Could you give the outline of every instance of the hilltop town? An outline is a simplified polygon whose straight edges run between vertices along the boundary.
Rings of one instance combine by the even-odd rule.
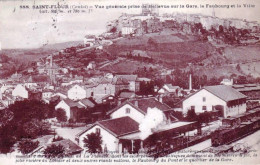
[[[24,64],[10,56],[11,51],[1,49],[0,112],[0,152],[30,155],[43,155],[47,157],[62,157],[74,155],[79,155],[83,157],[87,153],[106,153],[110,152],[127,153],[133,153],[145,152],[147,156],[157,158],[211,140],[210,144],[206,143],[201,150],[209,150],[218,153],[233,150],[233,145],[228,145],[224,150],[221,146],[231,143],[259,130],[260,83],[259,52],[259,45],[260,27],[259,23],[238,19],[224,19],[216,17],[213,9],[212,17],[199,14],[167,13],[160,15],[156,8],[143,8],[141,14],[122,14],[119,18],[107,23],[106,32],[98,36],[94,35],[86,35],[82,42],[58,50],[54,49],[43,55],[41,50],[48,52],[43,46],[36,54],[41,54],[39,58],[28,59]],[[60,152],[56,155],[51,151],[58,148]],[[233,132],[228,139],[224,138],[229,132]],[[30,50],[28,54],[34,51]]]

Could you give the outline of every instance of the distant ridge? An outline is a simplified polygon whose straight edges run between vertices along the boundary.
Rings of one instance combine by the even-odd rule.
[[[43,46],[39,48],[46,49],[59,50],[74,46],[76,46],[80,44],[83,44],[83,41],[67,41],[69,42],[58,43],[52,44],[48,44],[44,46]]]

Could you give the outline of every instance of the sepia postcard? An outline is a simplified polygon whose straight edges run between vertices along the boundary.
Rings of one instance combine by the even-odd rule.
[[[71,165],[102,164],[253,164],[260,164],[260,9],[260,0],[135,0],[131,1],[115,0],[0,0],[0,165],[32,165],[67,164]]]

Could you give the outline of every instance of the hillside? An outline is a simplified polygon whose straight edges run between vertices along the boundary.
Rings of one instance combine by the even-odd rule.
[[[42,57],[46,57],[48,55],[69,47],[74,46],[76,46],[80,44],[83,44],[83,42],[79,41],[71,41],[69,42],[60,43],[54,44],[50,44],[43,46],[39,48],[31,49],[4,49],[0,52],[0,56],[2,54],[6,55],[11,58],[16,59],[21,62],[28,62],[36,60]]]
[[[226,57],[232,62],[247,62],[256,60],[260,60],[260,44],[252,44],[254,45],[242,46],[233,46],[226,47],[224,53],[225,57]]]
[[[72,41],[70,42],[66,42],[62,43],[45,45],[45,46],[39,48],[31,49],[4,49],[0,51],[0,54],[2,66],[0,72],[0,78],[3,78],[9,76],[15,72],[17,71],[21,71],[25,69],[30,66],[31,62],[36,61],[40,58],[45,57],[51,54],[59,51],[62,49],[73,46],[76,46],[83,43],[79,41]],[[4,60],[2,59],[3,55],[9,57],[9,59],[8,60]]]
[[[54,50],[59,51],[59,50],[71,47],[76,46],[83,44],[83,41],[71,41],[67,42],[53,44],[49,44],[41,47],[42,49],[49,50]]]
[[[146,54],[152,58],[157,60],[164,61],[170,64],[174,64],[178,63],[183,64],[194,61],[200,61],[210,55],[214,54],[218,54],[215,47],[210,44],[209,42],[198,40],[198,37],[190,35],[186,35],[179,33],[172,34],[168,34],[152,33],[153,34],[148,34],[140,36],[135,37],[123,38],[116,40],[113,44],[105,49],[112,54],[117,55],[121,55],[125,54],[134,50],[140,50],[146,52]]]
[[[230,45],[220,48],[216,47],[209,42],[200,40],[198,36],[190,35],[179,33],[164,34],[162,33],[152,33],[146,35],[123,38],[118,39],[110,46],[105,49],[113,55],[120,56],[126,55],[130,52],[134,52],[139,51],[153,59],[158,61],[166,67],[174,68],[176,67],[183,68],[187,71],[193,68],[195,74],[200,76],[205,75],[209,77],[229,77],[232,75],[246,75],[250,74],[255,77],[260,76],[260,44],[242,45]],[[117,68],[119,64],[115,66],[109,66],[112,68]],[[238,64],[240,66],[240,70],[236,69]],[[188,63],[192,63],[192,66],[188,67]],[[128,66],[128,63],[123,65]],[[131,69],[129,67],[125,67]]]

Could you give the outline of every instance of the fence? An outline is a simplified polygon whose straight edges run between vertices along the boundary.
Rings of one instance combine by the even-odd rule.
[[[57,123],[59,122],[56,122],[52,123],[54,126],[61,127],[73,127],[71,128],[78,127],[82,127],[88,125],[85,123],[73,123],[63,122]]]

